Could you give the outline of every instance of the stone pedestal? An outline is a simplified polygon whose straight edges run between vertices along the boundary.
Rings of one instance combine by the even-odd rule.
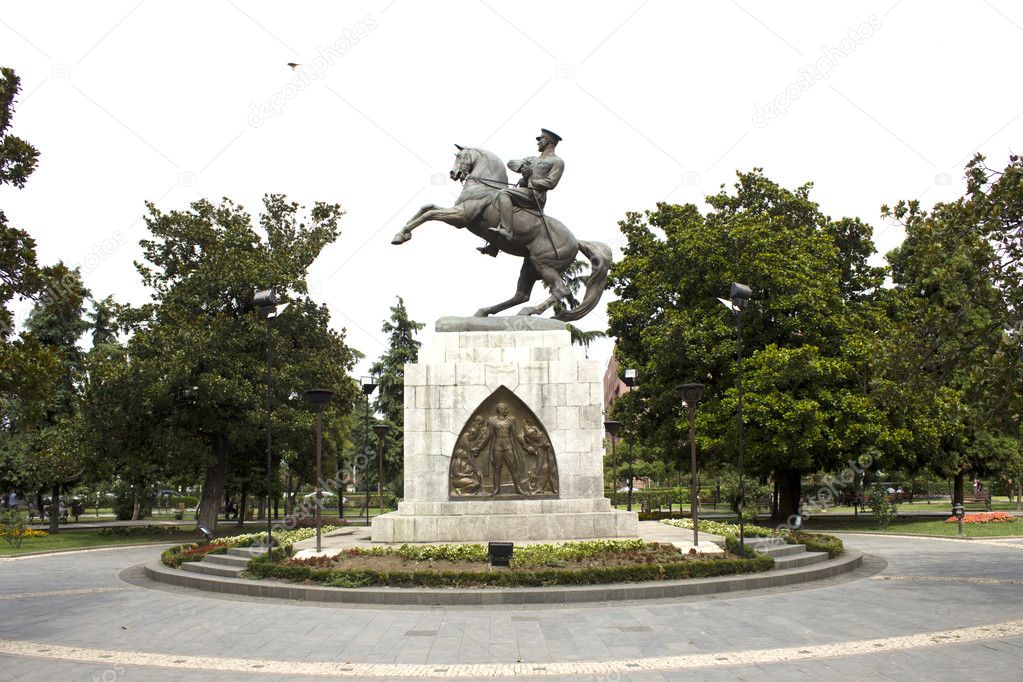
[[[569,331],[561,329],[517,331],[450,331],[436,334],[432,343],[422,348],[418,363],[405,365],[404,498],[396,511],[372,519],[372,540],[378,542],[556,541],[574,539],[636,537],[638,517],[634,512],[613,511],[603,493],[603,405],[602,370],[597,362],[586,359],[584,349],[571,345]],[[477,406],[503,385],[528,406],[545,427],[558,464],[558,495],[541,499],[450,499],[448,474],[457,437]]]

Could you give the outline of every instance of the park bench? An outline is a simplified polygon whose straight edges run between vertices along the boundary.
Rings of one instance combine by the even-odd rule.
[[[991,496],[989,492],[984,491],[979,493],[964,493],[963,500],[964,509],[971,505],[975,507],[983,507],[983,511],[991,511]]]

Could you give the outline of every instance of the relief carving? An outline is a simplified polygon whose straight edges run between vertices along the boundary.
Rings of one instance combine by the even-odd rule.
[[[526,404],[502,385],[474,411],[459,435],[451,459],[449,482],[449,495],[451,499],[478,499],[483,498],[520,499],[556,497],[558,493],[558,474],[555,453],[549,437],[543,425]]]

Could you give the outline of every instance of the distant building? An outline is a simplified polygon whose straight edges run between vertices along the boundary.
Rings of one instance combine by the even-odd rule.
[[[616,355],[612,352],[603,380],[604,396],[604,410],[606,414],[613,401],[622,394],[631,391],[630,387],[623,382],[620,375],[621,371]]]

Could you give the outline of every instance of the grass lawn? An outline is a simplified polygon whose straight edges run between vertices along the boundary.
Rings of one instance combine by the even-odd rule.
[[[857,518],[829,518],[818,515],[807,520],[805,527],[807,531],[824,531],[831,532],[854,531],[900,534],[932,535],[953,537],[958,535],[957,523],[946,523],[944,519],[898,519],[888,528],[882,529],[877,526],[868,513]],[[964,524],[964,535],[968,537],[1023,536],[1023,518],[1010,522],[978,524]]]
[[[104,536],[99,534],[99,529],[68,530],[62,529],[58,534],[41,537],[24,539],[18,548],[0,540],[0,557],[21,555],[39,552],[79,549],[159,542],[170,544],[178,544],[195,541],[198,537],[191,527],[171,533],[163,533],[151,535],[117,536]],[[240,530],[232,526],[218,529],[218,536],[234,535],[252,530]]]

